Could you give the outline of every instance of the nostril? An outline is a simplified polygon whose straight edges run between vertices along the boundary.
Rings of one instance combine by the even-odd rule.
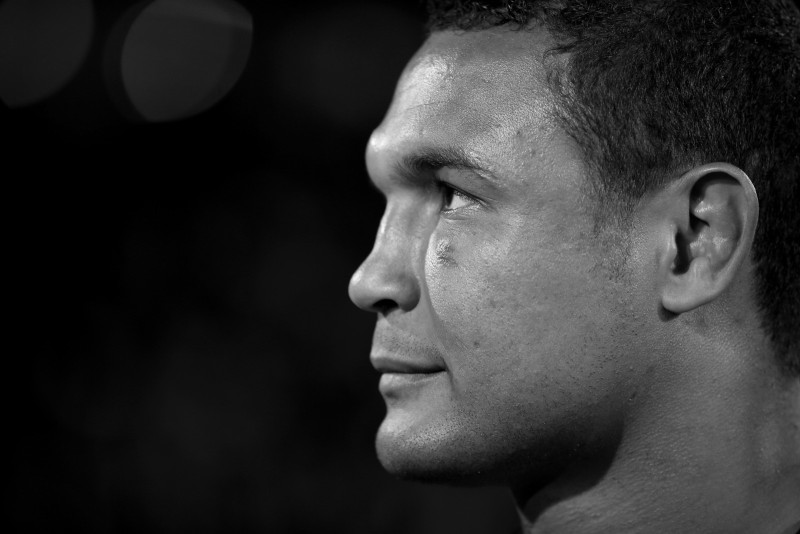
[[[377,312],[383,314],[387,314],[392,310],[398,307],[398,303],[393,300],[389,299],[381,299],[374,303],[371,307]]]

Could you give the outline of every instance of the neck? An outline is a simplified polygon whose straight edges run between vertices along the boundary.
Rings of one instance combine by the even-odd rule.
[[[627,420],[621,441],[609,462],[590,462],[573,465],[556,480],[534,492],[515,491],[523,534],[677,532],[703,532],[796,534],[800,526],[797,498],[800,493],[800,380],[781,376],[770,363],[751,360],[757,369],[725,368],[730,361],[713,362],[709,369],[661,376],[655,386],[642,393],[646,402]]]

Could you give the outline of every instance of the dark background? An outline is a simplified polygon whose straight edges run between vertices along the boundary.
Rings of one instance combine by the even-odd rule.
[[[252,43],[245,68],[229,93],[206,111],[177,120],[151,122],[138,115],[114,83],[125,21],[148,3],[94,1],[92,42],[77,72],[56,93],[24,105],[0,104],[6,234],[12,243],[6,256],[10,339],[5,352],[11,455],[6,518],[16,531],[81,532],[468,533],[511,532],[515,519],[512,505],[500,489],[451,489],[396,481],[382,471],[374,456],[372,437],[385,411],[368,358],[374,317],[355,308],[347,298],[347,280],[371,246],[384,202],[368,185],[362,157],[370,131],[380,122],[402,67],[422,41],[422,10],[415,0],[292,2],[238,1],[253,17]],[[46,55],[31,53],[27,66]],[[17,76],[9,66],[0,76]]]

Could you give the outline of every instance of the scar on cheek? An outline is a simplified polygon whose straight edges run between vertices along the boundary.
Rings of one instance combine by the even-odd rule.
[[[453,256],[454,250],[454,246],[450,240],[442,239],[437,242],[434,250],[436,262],[441,265],[450,266],[457,266],[457,263]]]

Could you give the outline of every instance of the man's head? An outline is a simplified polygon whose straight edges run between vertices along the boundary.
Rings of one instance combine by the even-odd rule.
[[[786,3],[678,2],[512,2],[493,7],[473,2],[431,2],[431,35],[403,73],[388,114],[371,138],[366,154],[370,177],[388,201],[373,251],[351,280],[350,296],[360,307],[379,313],[371,358],[379,371],[388,413],[376,438],[379,457],[390,471],[409,477],[447,481],[506,483],[516,488],[541,486],[578,461],[597,462],[617,454],[624,435],[663,411],[665,429],[681,424],[668,406],[701,401],[708,376],[764,370],[770,378],[800,373],[798,346],[800,319],[796,273],[800,272],[798,199],[800,88],[800,25],[796,11]]]
[[[539,22],[557,43],[547,54],[555,60],[547,75],[560,111],[561,124],[580,147],[589,169],[588,182],[597,206],[598,231],[624,228],[634,206],[647,192],[656,190],[687,170],[706,162],[725,161],[742,169],[755,184],[762,207],[752,256],[757,265],[757,301],[763,316],[763,326],[773,342],[779,359],[789,372],[800,375],[800,298],[796,273],[800,271],[800,212],[794,208],[800,201],[800,23],[798,9],[791,0],[732,2],[725,0],[701,1],[522,1],[486,3],[430,0],[430,28],[435,32],[442,29],[474,31],[499,26],[523,29]]]

